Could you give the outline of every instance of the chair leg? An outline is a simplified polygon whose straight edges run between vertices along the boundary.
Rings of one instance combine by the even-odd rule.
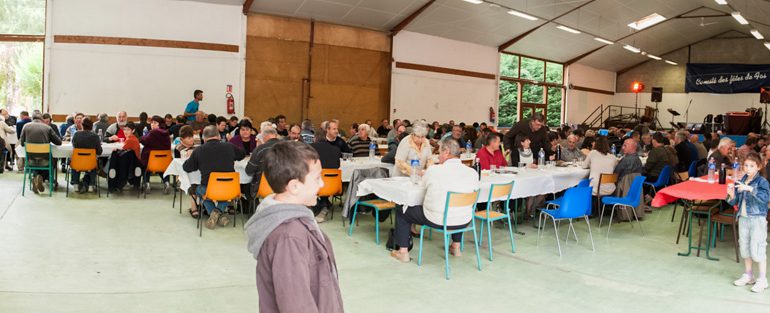
[[[604,211],[606,207],[606,205],[602,204],[600,204],[601,208],[599,224],[598,227],[601,228],[603,217]]]
[[[585,221],[586,221],[589,233],[589,237],[591,241],[592,247],[592,251],[596,252],[595,251],[595,247],[594,242],[592,235],[592,233],[588,216],[584,216]]]
[[[474,237],[475,255],[476,253],[477,267],[480,272],[481,270],[481,265],[479,251],[479,244],[478,239],[476,233],[475,224],[474,226],[473,233]],[[489,241],[490,247],[490,254],[491,252],[491,240]],[[492,227],[488,227],[488,232],[489,230]]]
[[[543,212],[541,211],[538,217],[538,232],[536,245],[539,246],[539,242],[542,235],[543,221],[542,223],[543,216]]]
[[[444,240],[444,244],[445,264],[445,276],[446,280],[449,280],[449,260],[448,256],[449,242],[448,237],[449,237],[445,232],[443,235],[442,233]]]
[[[488,246],[489,260],[492,261],[492,245],[491,230],[492,226],[491,221],[488,221],[487,224]],[[482,232],[482,236],[483,238],[483,234]],[[475,229],[475,224],[474,227]],[[474,235],[475,237],[475,232]]]
[[[27,171],[28,170],[24,169],[23,177],[23,181],[22,196],[26,195],[25,194],[26,189],[27,175]]]
[[[607,235],[606,234],[608,240],[609,237],[609,234],[611,230],[611,226],[614,216],[614,212],[617,205],[613,205],[611,211],[611,216],[609,221]]]
[[[680,200],[678,200],[673,203],[675,203],[672,214],[671,221],[672,222],[674,221],[675,215],[677,210],[678,202]]]
[[[237,220],[238,210],[240,206],[239,204],[240,202],[240,196],[237,200],[233,201],[235,208],[234,207],[233,222],[233,228],[235,228],[237,223]]]
[[[574,226],[572,222],[572,219],[569,219],[569,230],[571,229],[576,241],[576,244],[580,243],[579,242],[578,237],[575,230]],[[569,238],[569,232],[566,237]],[[565,242],[566,244],[566,239]]]
[[[552,219],[554,228],[559,254],[560,258],[562,255],[562,250],[561,252],[560,242],[558,234],[558,231],[555,219],[553,217]]]
[[[200,201],[197,203],[198,207],[198,213],[197,226],[199,230],[199,237],[202,237],[202,230],[203,226],[202,224],[203,208],[202,201]]]
[[[374,214],[375,220],[374,218],[375,228],[375,241],[378,246],[380,244],[379,227],[379,211],[377,208],[373,208]]]
[[[353,229],[356,221],[356,217],[357,213],[358,203],[356,203],[353,210],[353,215],[349,229],[348,234],[348,236],[352,236]]]
[[[424,230],[425,230],[424,226],[421,226],[420,231],[420,238],[418,254],[418,266],[421,266],[422,262],[423,243],[424,235]]]
[[[635,211],[635,208],[633,207],[629,207],[633,214],[640,229],[641,235],[644,236],[644,234],[640,221],[639,221]]]
[[[70,183],[70,179],[69,178],[70,173],[68,170],[65,174],[66,186],[65,193],[65,197],[68,197]]]
[[[481,234],[485,233],[484,232],[485,226],[485,222],[486,221],[482,220],[480,231]],[[479,241],[479,244],[483,245],[483,240],[484,236],[482,235]],[[473,221],[475,226],[475,222],[476,218],[474,216]]]

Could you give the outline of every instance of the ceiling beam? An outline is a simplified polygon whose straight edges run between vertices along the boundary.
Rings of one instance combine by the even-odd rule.
[[[404,19],[391,29],[391,36],[395,36],[399,32],[404,29],[415,19],[423,12],[435,2],[435,0],[431,0],[426,3]]]
[[[243,5],[243,11],[242,9],[243,14],[247,14],[249,12],[252,5],[254,1],[255,0],[245,0],[244,4]]]
[[[503,51],[509,47],[527,36],[533,32],[554,21],[575,11],[587,5],[596,1],[597,0],[590,0],[557,16],[553,18],[548,20],[532,29],[531,29],[520,35],[519,35],[512,39],[504,43],[497,48],[499,52]]]
[[[633,32],[627,35],[617,39],[613,41],[617,43],[620,41],[632,36],[648,30],[665,23],[673,20],[681,18],[688,14],[707,7],[703,6],[699,6],[699,7],[689,10],[674,17],[670,19],[667,19],[661,22],[635,32]],[[572,64],[600,50],[609,45],[603,45],[599,47],[572,59],[568,61],[567,60],[568,64]]]
[[[732,29],[727,31],[723,32],[717,34],[688,44],[675,49],[671,50],[659,55],[661,57],[687,47],[701,43],[708,40],[714,39],[723,35],[736,31]],[[638,63],[617,71],[617,75],[620,75],[630,71],[630,70],[654,60],[650,59]]]

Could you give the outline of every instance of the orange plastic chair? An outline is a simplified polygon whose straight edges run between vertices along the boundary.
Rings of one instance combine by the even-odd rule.
[[[153,174],[157,173],[161,174],[165,172],[168,167],[173,160],[173,152],[170,150],[152,150],[150,152],[148,162],[142,178],[142,182],[141,186],[144,186],[145,183],[149,183],[149,177],[145,174],[149,173]],[[144,196],[146,199],[146,192],[142,191],[144,189],[140,187],[140,192],[144,192]]]
[[[329,197],[342,199],[341,198],[343,191],[341,173],[341,169],[322,169],[322,178],[324,185],[317,193],[318,197]],[[330,211],[330,219],[333,219],[333,202]]]
[[[261,177],[257,193],[258,197],[262,199],[274,193],[272,189],[266,179],[264,173],[263,173]]]
[[[238,172],[212,172],[210,174],[207,187],[206,192],[198,202],[198,212],[203,212],[203,202],[207,200],[212,201],[216,204],[220,202],[235,202],[236,210],[240,209],[243,214],[242,207],[238,203],[242,196],[240,186],[240,177]],[[202,236],[202,213],[198,213],[198,220],[199,236]],[[236,219],[233,223],[233,228],[237,222],[237,214],[233,217]]]
[[[79,172],[87,173],[93,171],[98,170],[98,165],[97,158],[96,149],[92,149],[74,148],[70,161],[69,169]],[[67,171],[66,176],[67,186],[65,196],[68,197],[70,182],[69,176],[71,171]],[[100,198],[100,191],[98,181],[98,175],[96,175],[96,182],[94,182],[97,188],[97,193]]]

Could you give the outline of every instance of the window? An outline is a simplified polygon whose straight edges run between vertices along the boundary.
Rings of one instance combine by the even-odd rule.
[[[14,116],[24,110],[30,111],[42,109],[43,52],[44,46],[46,0],[0,0],[0,34],[4,34],[0,38],[0,108],[7,108]]]
[[[519,120],[528,118],[535,112],[543,113],[546,117],[546,122],[548,126],[558,127],[561,122],[561,117],[563,85],[563,64],[501,52],[500,58],[499,107],[499,126],[508,127]]]

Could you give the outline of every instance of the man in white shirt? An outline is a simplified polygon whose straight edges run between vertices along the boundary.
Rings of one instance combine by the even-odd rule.
[[[461,151],[457,141],[450,137],[441,140],[439,150],[439,164],[429,167],[425,172],[422,179],[426,187],[426,193],[422,206],[408,207],[405,212],[400,208],[396,208],[396,227],[394,236],[395,242],[400,248],[391,252],[391,256],[402,262],[409,262],[408,243],[412,224],[426,225],[431,227],[442,228],[447,197],[447,192],[469,193],[479,188],[478,174],[471,168],[462,164],[459,158]],[[470,206],[463,208],[454,208],[447,210],[446,224],[448,229],[457,229],[466,227],[471,220],[472,214]],[[453,234],[449,252],[455,256],[460,256],[460,244],[463,234]]]

